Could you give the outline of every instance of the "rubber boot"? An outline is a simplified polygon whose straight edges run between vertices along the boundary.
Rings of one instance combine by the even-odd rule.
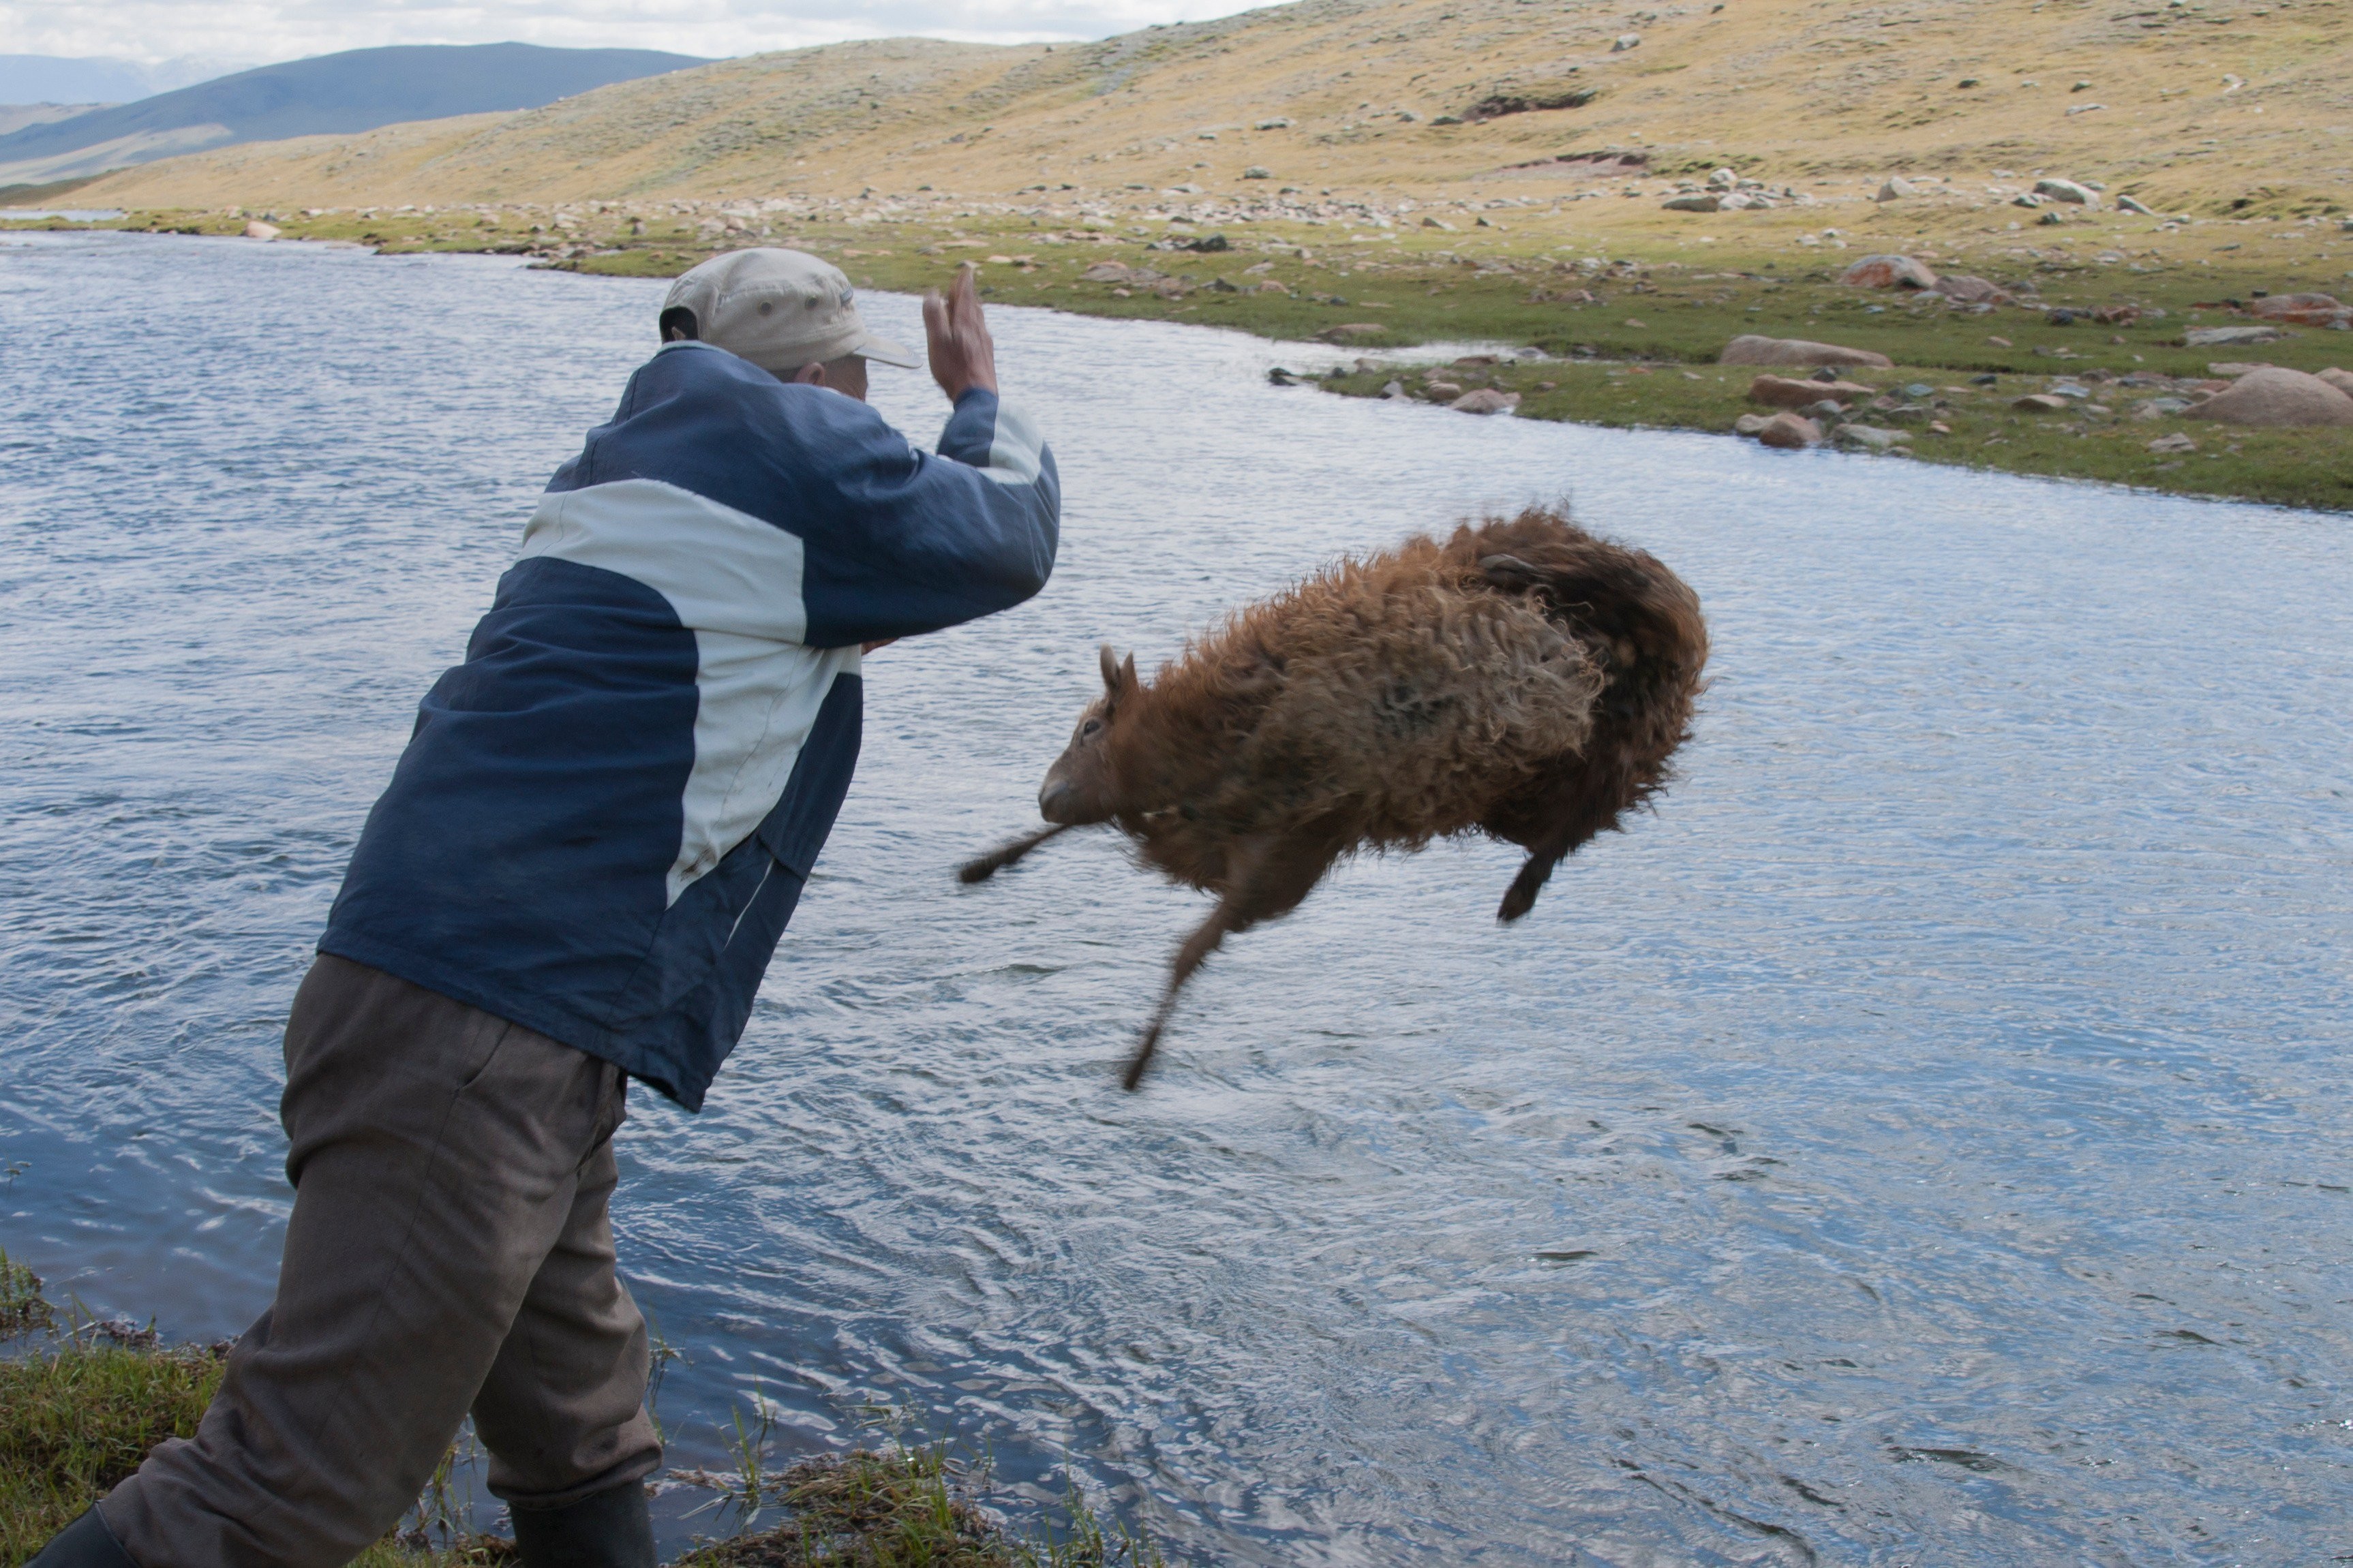
[[[633,1481],[591,1495],[567,1506],[551,1510],[511,1508],[510,1516],[523,1568],[657,1568],[657,1558],[645,1489],[640,1482]]]
[[[94,1506],[54,1537],[30,1562],[26,1568],[136,1568]]]

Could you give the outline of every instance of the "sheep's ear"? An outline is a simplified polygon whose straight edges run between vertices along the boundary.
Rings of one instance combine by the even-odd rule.
[[[1105,643],[1100,647],[1100,668],[1107,693],[1116,697],[1122,688],[1120,657],[1112,645]]]
[[[1134,655],[1130,652],[1119,668],[1117,689],[1122,700],[1134,696],[1140,691],[1140,683],[1136,669]]]

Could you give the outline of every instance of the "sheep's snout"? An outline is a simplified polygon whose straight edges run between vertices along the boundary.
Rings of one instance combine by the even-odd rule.
[[[1075,792],[1068,781],[1050,777],[1042,786],[1039,795],[1039,814],[1045,821],[1060,826],[1075,825]]]

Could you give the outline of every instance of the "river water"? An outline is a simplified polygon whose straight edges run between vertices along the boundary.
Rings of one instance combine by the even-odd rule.
[[[675,1465],[718,1463],[733,1413],[767,1402],[779,1460],[871,1437],[875,1419],[991,1454],[1017,1515],[1077,1482],[1182,1561],[1281,1563],[2295,1563],[2341,1552],[2353,1500],[2353,1170],[2345,1058],[2353,916],[2353,557],[2347,520],[1700,438],[1482,419],[1266,384],[1297,353],[1224,332],[998,310],[1005,383],[1050,433],[1067,484],[1064,553],[1047,593],[1016,612],[871,658],[862,768],[743,1043],[698,1119],[640,1094],[620,1141],[622,1266],[681,1361],[660,1392]],[[0,1245],[86,1303],[199,1340],[237,1331],[268,1300],[287,1200],[275,1111],[283,1015],[359,826],[435,674],[459,657],[538,489],[648,351],[659,285],[238,240],[16,235],[0,247]],[[1331,557],[1488,508],[1567,496],[1588,523],[1655,550],[1703,595],[1717,651],[1699,736],[1661,810],[1578,855],[1519,927],[1491,920],[1517,854],[1485,843],[1346,867],[1294,917],[1235,942],[1194,984],[1155,1079],[1132,1098],[1112,1081],[1198,897],[1156,885],[1102,837],[1058,843],[995,884],[956,888],[953,863],[1023,825],[1107,637],[1154,663],[1211,617]],[[926,442],[944,408],[921,374],[877,369],[877,404]],[[724,1525],[684,1491],[660,1500],[666,1543]],[[912,300],[869,298],[878,327],[920,340]]]

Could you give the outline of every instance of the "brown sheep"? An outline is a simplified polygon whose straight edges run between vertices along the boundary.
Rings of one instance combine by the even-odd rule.
[[[1133,660],[1102,649],[1105,692],[1090,705],[1040,790],[1040,813],[1052,826],[962,867],[961,879],[976,883],[1069,827],[1112,822],[1135,843],[1142,858],[1174,880],[1219,895],[1218,907],[1179,949],[1160,1003],[1124,1077],[1133,1090],[1149,1065],[1181,987],[1226,936],[1295,909],[1338,858],[1363,848],[1419,850],[1434,838],[1481,831],[1529,850],[1498,911],[1504,923],[1526,913],[1559,860],[1662,789],[1671,755],[1687,736],[1709,647],[1696,595],[1651,555],[1596,539],[1556,512],[1534,509],[1458,529],[1443,545],[1425,534],[1363,562],[1344,561],[1273,598],[1238,612],[1143,686]]]

